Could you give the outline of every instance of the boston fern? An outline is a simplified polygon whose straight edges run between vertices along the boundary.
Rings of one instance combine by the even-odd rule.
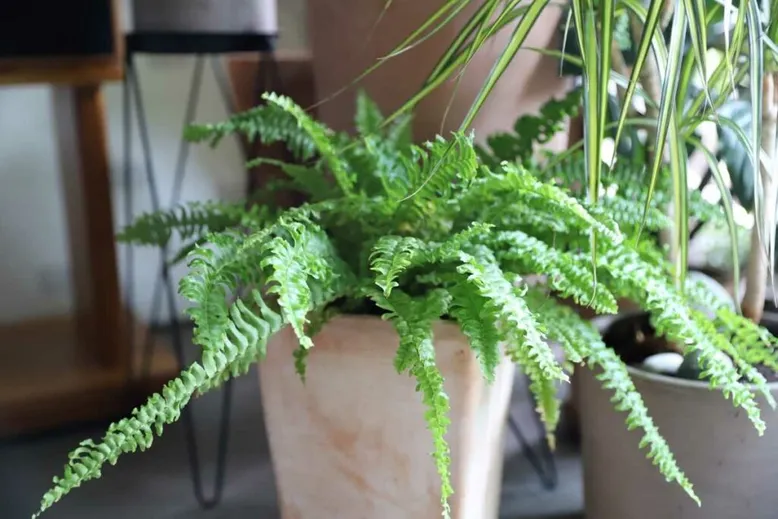
[[[620,224],[633,225],[641,201],[631,196],[612,206],[591,206],[559,183],[560,168],[543,170],[522,160],[489,161],[489,151],[478,151],[471,136],[459,133],[418,146],[411,143],[407,117],[387,122],[366,96],[359,96],[355,137],[330,131],[285,97],[268,94],[266,104],[218,124],[192,127],[188,138],[213,144],[232,133],[267,142],[284,141],[299,161],[295,164],[274,163],[286,172],[286,180],[272,187],[302,191],[309,202],[288,210],[272,205],[193,204],[164,212],[143,215],[121,233],[120,240],[131,244],[161,246],[175,236],[188,254],[189,271],[180,284],[180,293],[190,300],[195,342],[202,347],[202,356],[130,416],[110,426],[100,443],[87,439],[71,455],[65,471],[42,500],[41,513],[84,482],[99,477],[105,463],[114,464],[122,454],[148,448],[166,425],[175,422],[191,399],[241,374],[265,356],[269,338],[289,325],[300,341],[293,360],[301,377],[305,377],[307,353],[315,346],[315,331],[336,314],[372,313],[392,322],[400,339],[394,367],[416,378],[432,436],[433,457],[440,475],[443,515],[449,515],[448,499],[453,491],[449,477],[450,453],[446,440],[449,402],[436,362],[432,324],[441,318],[456,322],[466,336],[486,379],[492,380],[503,355],[518,364],[527,377],[551,438],[561,413],[556,384],[567,381],[572,365],[559,365],[547,341],[561,343],[571,364],[587,363],[614,397],[615,406],[627,413],[627,427],[643,429],[642,445],[666,478],[679,484],[695,499],[694,492],[651,419],[619,356],[604,344],[595,329],[559,300],[568,298],[604,314],[617,312],[617,298],[629,297],[654,315],[656,327],[689,351],[698,350],[710,382],[746,412],[760,432],[764,427],[752,391],[741,376],[767,394],[765,381],[748,363],[772,352],[770,336],[737,315],[725,314],[716,328],[675,289],[669,269],[651,241],[635,241],[621,233]],[[753,338],[749,351],[728,348],[730,336]],[[716,354],[722,347],[735,358],[737,368],[722,362]],[[668,223],[658,215],[648,220],[658,226]]]

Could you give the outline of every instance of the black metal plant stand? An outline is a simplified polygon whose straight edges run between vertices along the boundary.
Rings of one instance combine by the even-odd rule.
[[[133,106],[136,114],[152,211],[162,209],[162,203],[158,187],[144,104],[135,59],[136,54],[172,54],[196,56],[182,129],[194,122],[201,91],[205,56],[209,57],[227,113],[235,113],[228,79],[219,57],[223,54],[235,52],[260,52],[258,85],[266,90],[274,88],[272,75],[278,72],[275,62],[275,36],[255,34],[204,34],[132,33],[126,37],[126,69],[123,98],[123,129],[124,163],[123,180],[125,193],[124,214],[126,224],[133,220],[133,182],[132,153]],[[231,404],[233,390],[232,381],[228,380],[222,389],[223,393],[213,489],[210,497],[205,494],[202,475],[198,442],[190,405],[183,410],[182,417],[187,453],[195,498],[202,508],[209,509],[219,504],[223,494],[230,429]],[[168,250],[163,248],[153,291],[151,307],[152,322],[159,314],[164,300],[171,320],[171,338],[178,365],[182,369],[186,365],[183,340],[175,289],[168,265]],[[179,203],[182,187],[185,179],[190,143],[181,138],[174,176],[173,188],[167,207],[172,207]],[[126,270],[125,295],[129,309],[133,306],[134,296],[133,247],[127,246],[125,254]],[[149,377],[153,343],[152,332],[150,328],[143,342],[141,373],[136,375],[145,378]]]

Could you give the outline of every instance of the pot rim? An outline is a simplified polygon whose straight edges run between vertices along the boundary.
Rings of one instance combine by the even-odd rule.
[[[631,376],[635,376],[644,380],[656,383],[694,390],[710,392],[721,390],[711,388],[708,382],[697,380],[692,380],[654,373],[635,366],[627,365],[627,370]],[[601,334],[611,325],[617,321],[646,313],[641,310],[635,310],[612,315],[598,316],[592,319],[591,322]],[[773,393],[778,393],[778,381],[774,382],[769,382],[765,385]],[[755,384],[743,384],[751,390],[756,390]]]

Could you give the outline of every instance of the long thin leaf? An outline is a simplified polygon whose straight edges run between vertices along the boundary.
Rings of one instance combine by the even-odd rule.
[[[462,28],[433,68],[424,84],[426,84],[435,79],[455,58],[459,54],[468,48],[465,44],[474,34],[488,23],[490,14],[501,0],[487,0],[481,5]]]
[[[728,97],[733,90],[738,79],[732,77],[732,63],[734,63],[739,55],[745,38],[746,30],[746,9],[739,9],[732,40],[732,44],[725,56],[713,72],[709,81],[710,88],[718,92],[719,99]],[[690,105],[686,113],[691,117],[697,116],[702,111],[706,98],[705,92],[700,92],[694,99]]]
[[[400,54],[419,44],[444,27],[454,19],[456,15],[469,5],[470,0],[445,0],[445,4],[432,14],[416,29],[386,55],[380,58],[372,65],[365,70],[354,79],[336,91],[320,100],[310,107],[313,108],[330,101],[355,85],[371,74],[391,58]],[[429,28],[433,28],[430,33],[424,34]],[[387,10],[386,5],[381,15]]]
[[[710,103],[710,93],[708,85],[706,59],[707,49],[707,25],[705,5],[705,0],[684,0],[685,7],[688,26],[691,39],[693,54],[699,70],[703,85],[703,90]]]
[[[653,43],[654,53],[661,59],[666,57],[660,55],[664,49],[664,42],[661,38],[661,31],[657,31],[659,24],[665,0],[651,0],[648,10],[642,18],[644,22],[644,31],[637,51],[634,65],[623,99],[622,109],[616,131],[615,146],[619,144],[623,129],[623,122],[629,114],[632,99],[640,79],[640,75],[644,67]],[[621,0],[638,16],[643,13],[643,7],[638,1]]]
[[[762,123],[764,67],[762,41],[762,29],[759,8],[755,0],[744,0],[746,4],[746,21],[748,29],[749,62],[750,66],[749,81],[750,98],[752,111],[751,140],[752,162],[754,170],[754,203],[755,223],[760,242],[765,247],[764,254],[769,254],[769,248],[774,243],[775,227],[766,230],[765,225],[762,198],[764,194],[764,188],[760,172],[760,160],[759,151],[761,147]],[[773,270],[774,264],[770,262],[769,271]]]
[[[686,10],[682,0],[677,0],[672,29],[658,118],[655,150],[650,170],[650,182],[639,234],[645,226],[645,222],[664,158],[664,150],[669,136],[670,152],[670,168],[673,179],[674,193],[674,204],[673,213],[675,225],[673,230],[675,234],[674,242],[676,267],[674,272],[676,283],[679,288],[683,287],[687,268],[688,248],[688,221],[686,163],[686,151],[680,139],[675,103],[681,67],[681,59],[687,22]]]
[[[730,236],[730,242],[732,246],[733,282],[733,286],[740,287],[740,272],[738,243],[737,226],[735,222],[733,209],[734,205],[729,188],[726,183],[723,175],[718,166],[718,162],[715,157],[705,146],[702,141],[694,137],[688,139],[703,155],[707,161],[713,178],[717,185],[721,198],[721,206],[724,211]],[[740,313],[740,301],[738,297],[734,297],[734,302],[736,306],[736,310]]]
[[[559,50],[535,47],[524,47],[524,50],[535,52],[544,55],[556,58],[567,62],[579,68],[583,68],[583,61],[578,57],[571,54],[567,54]],[[610,70],[610,80],[620,87],[626,89],[629,84],[630,79],[614,70]],[[645,101],[646,105],[658,108],[656,102],[650,98],[645,90],[639,84],[635,86],[634,94]]]
[[[530,31],[550,0],[534,0],[529,8],[517,25],[508,43],[487,77],[469,111],[460,126],[460,130],[465,130],[470,127],[477,114],[492,91],[497,82],[510,64],[521,47]]]

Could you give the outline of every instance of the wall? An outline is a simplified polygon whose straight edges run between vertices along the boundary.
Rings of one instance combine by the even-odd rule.
[[[71,300],[68,254],[58,161],[53,130],[51,91],[45,86],[0,87],[0,323],[15,322],[22,319],[69,311]],[[186,99],[194,57],[145,57],[137,59],[154,152],[153,157],[163,201],[169,200]],[[216,198],[234,201],[242,197],[246,180],[237,143],[228,139],[215,151],[201,145],[192,148],[183,195],[184,200]],[[124,190],[122,186],[122,86],[109,83],[105,88],[110,145],[116,228],[122,225]],[[154,282],[159,265],[159,254],[152,250],[136,249],[134,262],[136,275],[134,311],[144,318],[148,317]],[[298,48],[305,45],[303,0],[280,0],[281,48]],[[223,120],[226,114],[211,67],[207,65],[197,119],[201,121]],[[136,133],[133,158],[136,211],[150,210],[139,139]],[[124,249],[120,247],[121,268],[124,272]],[[180,267],[175,273],[177,279],[181,274]]]

